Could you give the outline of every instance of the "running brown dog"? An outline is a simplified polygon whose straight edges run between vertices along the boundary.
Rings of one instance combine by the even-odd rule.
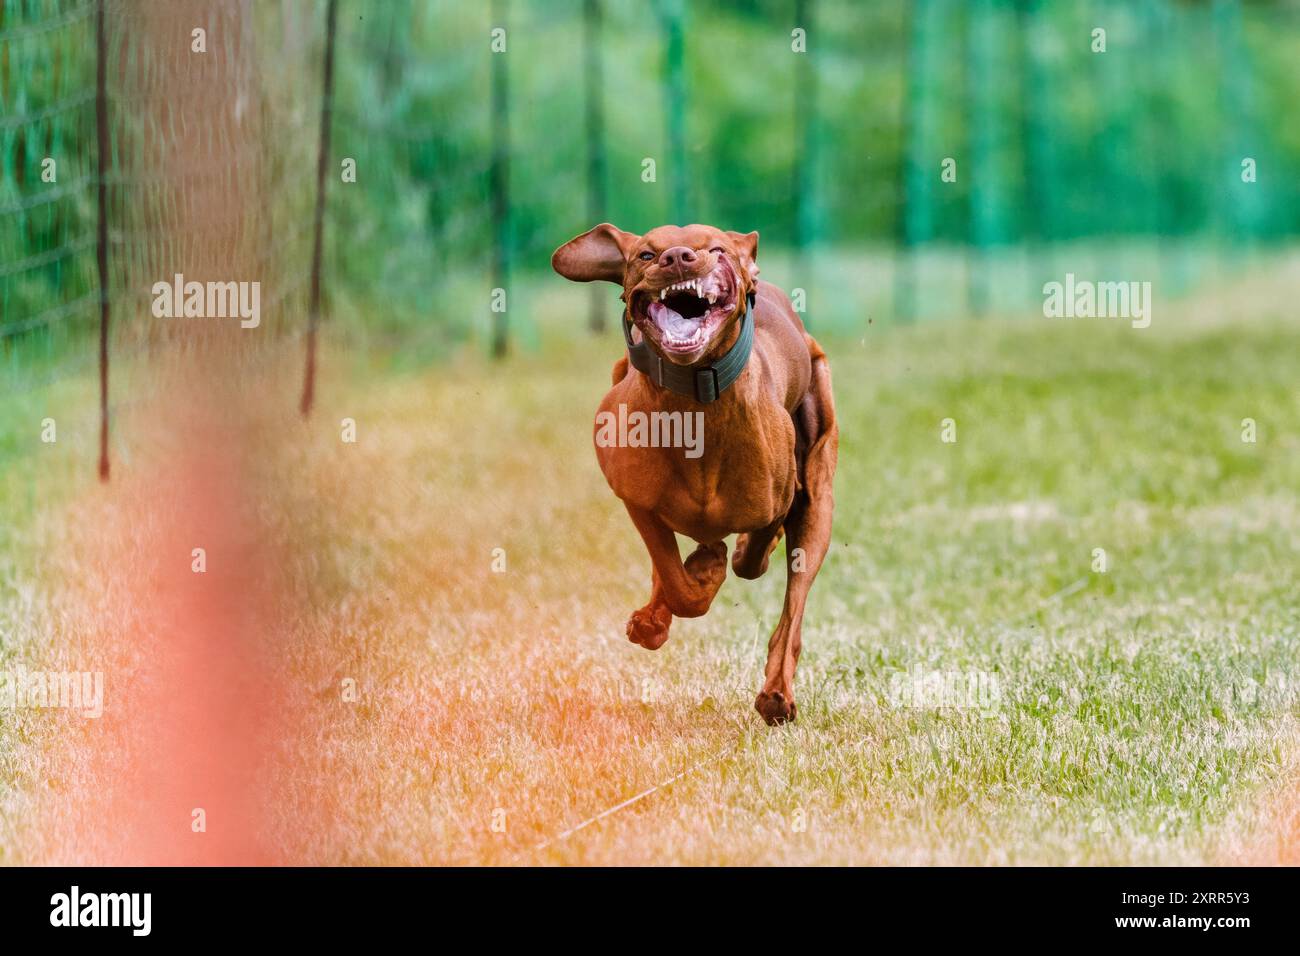
[[[779,288],[757,278],[758,233],[740,234],[704,225],[662,226],[640,236],[604,223],[558,247],[551,260],[559,275],[578,282],[603,280],[621,284],[626,311],[623,322],[628,351],[613,367],[613,386],[600,405],[601,412],[703,414],[703,453],[691,458],[679,448],[596,445],[600,468],[645,542],[653,567],[650,602],[633,613],[627,624],[628,639],[652,651],[666,643],[673,616],[697,617],[705,614],[726,575],[727,535],[738,533],[731,568],[749,580],[762,575],[782,535],[787,535],[787,581],[782,616],[770,640],[764,683],[754,705],[768,725],[796,719],[793,679],[801,647],[801,628],[807,595],[830,544],[838,438],[828,361]],[[699,545],[683,563],[675,534],[694,539]]]

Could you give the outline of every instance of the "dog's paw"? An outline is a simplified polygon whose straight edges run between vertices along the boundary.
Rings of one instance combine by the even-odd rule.
[[[657,608],[651,605],[634,611],[626,624],[626,633],[630,641],[649,650],[656,650],[668,640],[672,614],[665,608]]]
[[[769,726],[775,726],[796,720],[797,709],[793,696],[784,694],[780,691],[760,691],[755,701],[755,708]]]
[[[684,568],[702,588],[716,589],[721,584],[726,575],[727,557],[727,546],[725,542],[718,542],[710,545],[700,544],[684,563]]]

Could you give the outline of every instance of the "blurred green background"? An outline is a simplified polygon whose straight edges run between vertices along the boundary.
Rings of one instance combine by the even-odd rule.
[[[637,232],[665,222],[701,221],[761,233],[764,277],[807,293],[807,322],[821,334],[854,334],[866,324],[1036,309],[1043,283],[1064,276],[1150,280],[1166,295],[1248,267],[1253,258],[1292,241],[1300,220],[1300,5],[1229,0],[992,0],[859,3],[842,0],[500,0],[479,4],[434,0],[340,1],[322,283],[328,329],[416,364],[441,358],[465,342],[494,351],[538,345],[556,294],[572,299],[573,327],[615,325],[616,291],[558,290],[547,261],[554,246],[603,219]],[[8,377],[21,379],[43,356],[57,372],[98,323],[94,0],[5,0],[0,13],[0,341]],[[258,183],[255,208],[237,226],[257,236],[258,277],[278,289],[268,326],[292,333],[304,326],[328,0],[239,0],[210,13],[210,51],[240,86],[214,98],[239,114],[239,136],[212,136],[215,184]],[[106,0],[111,131],[109,233],[116,348],[148,321],[140,287],[158,277],[130,264],[163,263],[179,231],[203,232],[178,209],[149,200],[149,175],[185,131],[141,110],[159,56],[141,25],[141,0]],[[42,182],[43,161],[58,159],[58,183]],[[507,289],[506,312],[492,313],[492,288]],[[343,160],[356,160],[356,183],[342,181]],[[1243,159],[1255,161],[1256,182],[1243,182]]]

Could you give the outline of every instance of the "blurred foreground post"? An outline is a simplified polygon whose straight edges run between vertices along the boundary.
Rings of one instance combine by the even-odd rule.
[[[492,132],[493,145],[490,173],[491,205],[494,235],[493,288],[502,290],[506,297],[498,309],[494,296],[491,341],[491,356],[502,359],[508,352],[508,314],[510,265],[509,236],[509,99],[507,61],[508,38],[506,47],[499,52],[493,49],[491,75]],[[493,28],[506,31],[507,0],[492,0]]]
[[[101,481],[108,481],[110,469],[108,453],[108,402],[110,295],[110,283],[108,269],[107,203],[106,191],[110,144],[107,110],[106,76],[107,72],[107,47],[105,21],[105,0],[99,0],[96,9],[96,92],[98,233],[97,238],[97,262],[100,298],[99,360],[100,392],[100,448],[98,472]]]
[[[321,304],[321,274],[327,164],[329,160],[334,62],[337,10],[337,0],[329,0],[327,11],[327,26],[317,171],[317,192],[315,209],[312,266],[310,288],[306,372],[300,410],[305,417],[310,413],[314,399],[317,329]]]
[[[585,91],[587,154],[588,216],[585,226],[590,227],[605,220],[605,195],[606,161],[604,141],[603,70],[601,51],[601,0],[584,0]],[[605,323],[604,314],[605,290],[596,282],[590,290],[589,329],[594,332],[601,332]]]

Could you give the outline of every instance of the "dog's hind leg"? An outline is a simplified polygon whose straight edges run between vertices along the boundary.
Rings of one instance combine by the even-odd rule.
[[[829,547],[833,506],[833,478],[837,460],[838,432],[832,397],[829,367],[819,347],[809,338],[810,349],[813,353],[813,376],[809,392],[799,407],[797,421],[810,443],[803,464],[803,487],[797,494],[785,522],[788,560],[785,602],[780,620],[770,640],[764,685],[755,702],[755,708],[770,726],[795,719],[797,711],[792,686],[801,647],[801,625],[808,593]]]
[[[733,570],[740,577],[753,580],[761,576],[767,571],[770,557],[784,533],[790,507],[770,525],[755,532],[743,533],[738,536],[732,559]],[[797,464],[795,476],[796,496],[802,489],[803,465],[810,444],[809,431],[798,421],[802,411],[802,404],[790,415],[794,426],[796,460]],[[817,437],[814,430],[811,437]]]
[[[784,532],[784,523],[786,519],[784,515],[771,525],[758,531],[738,535],[732,558],[732,569],[739,577],[752,580],[762,576],[767,569],[770,556],[778,544]]]

